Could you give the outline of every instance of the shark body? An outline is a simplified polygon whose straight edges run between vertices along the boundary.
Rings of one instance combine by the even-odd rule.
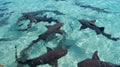
[[[104,27],[99,27],[96,25],[95,24],[96,20],[93,20],[89,21],[84,19],[80,19],[79,21],[82,25],[80,28],[80,30],[84,29],[89,28],[95,31],[97,35],[101,34],[107,38],[112,40],[115,41],[119,40],[120,38],[111,37],[111,34],[108,34],[104,32]]]
[[[25,61],[24,62],[17,59],[17,54],[16,57],[16,61],[21,64],[27,64],[31,67],[35,67],[39,65],[48,64],[52,66],[53,67],[58,67],[58,59],[59,59],[67,54],[67,49],[65,48],[60,48],[54,49],[54,50],[48,47],[46,47],[47,49],[47,53],[44,54],[38,57],[31,59],[29,59]]]
[[[120,65],[115,64],[108,62],[102,61],[100,60],[98,55],[98,51],[95,51],[92,57],[93,58],[88,58],[82,61],[77,64],[77,67],[120,67]]]

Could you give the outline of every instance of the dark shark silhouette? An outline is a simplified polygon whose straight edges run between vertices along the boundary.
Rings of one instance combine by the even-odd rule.
[[[37,23],[42,21],[47,22],[49,23],[54,22],[58,23],[58,20],[51,18],[53,17],[47,18],[47,15],[46,15],[42,17],[39,17],[35,18],[35,22],[33,23]],[[33,18],[34,17],[31,17],[33,15],[29,15],[30,17],[28,17],[32,19],[29,24],[28,24],[26,29],[21,29],[17,31],[25,31],[29,29],[30,28],[31,28],[33,21],[32,22]]]
[[[104,32],[104,27],[99,27],[95,25],[96,20],[89,21],[84,19],[80,19],[79,21],[82,25],[80,29],[80,30],[84,29],[89,28],[95,31],[97,35],[100,34],[104,35],[105,37],[114,41],[116,41],[120,39],[120,38],[111,37],[111,34],[108,34]]]
[[[94,11],[97,11],[98,13],[102,12],[103,13],[112,13],[117,14],[115,13],[120,13],[120,12],[113,12],[105,10],[107,8],[102,8],[104,9],[97,7],[96,7],[89,5],[81,5],[77,3],[75,3],[76,5],[86,9],[86,8],[90,9]]]
[[[44,21],[50,23],[53,21],[56,22],[58,22],[58,20],[51,18],[53,17],[47,18],[47,15],[46,15],[42,17],[37,17],[36,20],[36,22],[39,22]]]
[[[56,10],[39,10],[41,11],[36,11],[24,13],[22,13],[22,16],[18,18],[17,23],[16,22],[17,26],[20,22],[21,21],[26,20],[30,20],[30,22],[35,22],[36,21],[36,17],[37,15],[41,15],[47,12],[52,12],[56,14],[57,15],[65,15],[65,14]]]
[[[47,51],[48,52],[38,57],[31,59],[29,59],[25,61],[24,62],[19,60],[17,57],[17,50],[16,52],[15,56],[16,54],[16,61],[21,64],[27,64],[31,67],[35,67],[39,65],[48,64],[52,66],[53,67],[58,67],[58,59],[59,59],[67,54],[67,49],[65,48],[60,48],[54,49],[54,50],[48,47],[46,47]],[[15,48],[16,48],[16,47],[15,46]]]
[[[56,34],[54,33],[63,34],[63,31],[59,29],[63,26],[63,23],[56,23],[55,25],[51,26],[45,26],[49,29],[47,31],[42,34],[39,35],[37,39],[32,41],[28,46],[28,47],[22,50],[22,52],[25,52],[26,51],[34,45],[32,44],[34,44],[40,41],[41,40],[47,41],[46,40],[50,34]]]
[[[107,13],[112,13],[110,12],[105,10],[105,7],[104,9],[96,7],[89,5],[82,5],[79,7],[87,8],[97,11],[99,14],[100,12]]]
[[[98,51],[95,51],[92,57],[93,58],[89,58],[82,61],[77,64],[77,67],[120,67],[120,65],[115,64],[108,62],[101,61],[98,56]]]

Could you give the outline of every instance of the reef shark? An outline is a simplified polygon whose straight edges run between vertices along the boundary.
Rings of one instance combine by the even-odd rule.
[[[34,44],[40,41],[41,40],[47,41],[45,40],[47,39],[49,35],[57,33],[59,34],[63,34],[63,31],[59,29],[63,26],[63,23],[56,23],[55,25],[51,26],[45,26],[49,29],[48,30],[44,32],[45,33],[39,35],[37,39],[32,41],[28,46],[28,47],[22,50],[22,52],[25,52],[26,51],[34,45],[32,44]]]
[[[80,19],[79,21],[82,25],[80,28],[80,30],[84,29],[89,28],[95,31],[97,35],[101,34],[105,36],[106,38],[116,41],[120,39],[120,38],[111,37],[111,34],[108,34],[104,32],[104,27],[99,27],[96,25],[95,24],[96,20],[93,20],[89,21],[84,19]]]
[[[48,52],[44,54],[35,58],[31,59],[29,59],[25,61],[24,62],[19,60],[17,56],[17,49],[16,51],[16,55],[15,53],[16,57],[16,61],[21,64],[27,64],[31,67],[37,67],[39,65],[48,64],[52,66],[53,67],[58,67],[58,59],[59,59],[67,54],[67,49],[65,47],[54,49],[49,48],[51,47],[46,47],[47,51]],[[15,48],[16,48],[16,47],[15,46]]]
[[[115,64],[108,62],[102,61],[100,60],[98,55],[98,51],[95,51],[92,57],[93,58],[88,58],[80,62],[78,62],[77,67],[120,67],[120,65]]]

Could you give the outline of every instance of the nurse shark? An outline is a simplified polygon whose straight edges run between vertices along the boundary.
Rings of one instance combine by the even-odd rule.
[[[80,27],[80,31],[81,30],[88,28],[89,28],[95,31],[97,35],[101,34],[107,38],[112,40],[115,41],[119,40],[120,38],[111,37],[111,34],[108,34],[104,32],[104,27],[99,27],[96,25],[95,24],[96,20],[93,20],[89,21],[84,19],[80,19],[79,22],[83,25]]]
[[[46,47],[47,51],[48,52],[35,58],[29,59],[28,59],[25,61],[24,62],[19,60],[19,58],[17,56],[17,49],[15,54],[16,56],[16,61],[21,64],[28,64],[29,66],[30,67],[37,67],[39,65],[48,64],[52,66],[53,67],[58,67],[58,59],[59,59],[67,54],[67,49],[64,47],[53,49],[49,48],[51,47]],[[15,47],[16,49],[16,46]]]
[[[120,67],[120,65],[115,64],[108,62],[102,61],[100,60],[98,55],[98,51],[95,51],[92,57],[93,58],[88,58],[80,62],[78,62],[77,67]]]
[[[63,26],[63,23],[58,23],[52,26],[45,26],[49,29],[48,30],[44,32],[45,33],[39,35],[37,39],[32,41],[28,46],[29,47],[25,47],[27,48],[23,49],[21,53],[25,52],[26,51],[33,46],[33,45],[41,40],[47,41],[45,40],[47,39],[49,35],[58,33],[59,34],[63,34],[63,31],[59,29]]]
[[[65,15],[65,14],[56,10],[38,10],[40,11],[36,11],[30,12],[22,13],[22,16],[18,18],[17,23],[16,22],[17,26],[20,22],[21,21],[26,20],[30,20],[30,22],[36,22],[36,18],[38,18],[35,16],[40,15],[42,15],[47,12],[52,12],[56,14],[57,15]]]
[[[23,29],[19,29],[18,31],[25,31],[29,29],[30,28],[31,28],[33,21],[35,24],[42,21],[44,22],[48,22],[49,23],[54,22],[58,23],[58,20],[51,17],[48,18],[47,15],[46,15],[42,17],[38,17],[34,19],[33,15],[31,13],[30,16],[27,18],[31,19],[29,25],[28,23],[27,28]]]

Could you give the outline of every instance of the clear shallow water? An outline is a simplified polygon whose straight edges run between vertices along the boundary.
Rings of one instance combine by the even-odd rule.
[[[10,8],[6,11],[4,11],[4,13],[9,13],[13,11],[14,13],[11,14],[8,20],[7,19],[5,24],[1,22],[3,24],[0,24],[0,36],[1,38],[4,37],[12,38],[14,40],[10,41],[1,41],[0,44],[0,64],[2,64],[6,67],[14,67],[16,66],[14,54],[15,54],[15,50],[14,46],[17,45],[18,49],[18,56],[20,52],[20,51],[26,47],[32,40],[36,39],[39,34],[43,33],[46,29],[44,25],[48,25],[48,23],[42,23],[34,24],[30,30],[25,32],[22,32],[16,31],[17,26],[16,28],[15,24],[17,21],[17,20],[21,15],[21,13],[26,12],[41,10],[46,9],[52,10],[57,10],[61,12],[65,13],[65,15],[56,15],[53,13],[47,13],[48,16],[53,17],[59,19],[60,22],[64,23],[64,25],[61,30],[65,30],[66,34],[67,32],[66,40],[65,44],[71,46],[68,50],[68,54],[65,56],[59,59],[58,66],[59,67],[76,67],[78,62],[81,61],[86,58],[91,57],[91,56],[95,50],[98,50],[99,51],[99,55],[101,60],[108,61],[116,64],[120,64],[120,41],[113,41],[108,39],[101,35],[96,35],[96,34],[93,30],[89,29],[81,30],[83,31],[78,31],[81,25],[77,20],[78,19],[84,19],[91,20],[95,19],[97,20],[96,25],[105,27],[105,32],[108,33],[112,34],[112,36],[116,37],[120,37],[120,18],[119,20],[120,14],[118,13],[119,14],[108,13],[110,14],[103,13],[99,13],[90,9],[85,9],[75,5],[75,3],[77,3],[81,5],[90,5],[101,8],[106,8],[107,11],[116,12],[120,12],[120,3],[119,5],[120,0],[105,0],[107,1],[101,0],[97,1],[91,0],[76,0],[58,1],[58,2],[51,0],[26,0],[22,0],[20,1],[8,0],[14,2],[9,4],[0,6],[0,8]],[[28,55],[29,53],[29,58],[37,57],[37,56],[41,55],[46,52],[46,50],[45,46],[53,47],[57,46],[59,37],[62,37],[58,35],[58,39],[53,39],[53,40],[48,42],[44,47],[43,43],[45,42],[40,41],[40,42],[33,46],[31,50],[29,50]],[[51,67],[48,65],[41,65],[37,67]],[[3,17],[0,17],[0,19],[4,19],[3,18],[8,16],[7,14]],[[0,3],[4,3],[4,1],[0,1]],[[6,0],[5,0],[5,2],[9,2]],[[71,24],[72,28],[70,26]]]

